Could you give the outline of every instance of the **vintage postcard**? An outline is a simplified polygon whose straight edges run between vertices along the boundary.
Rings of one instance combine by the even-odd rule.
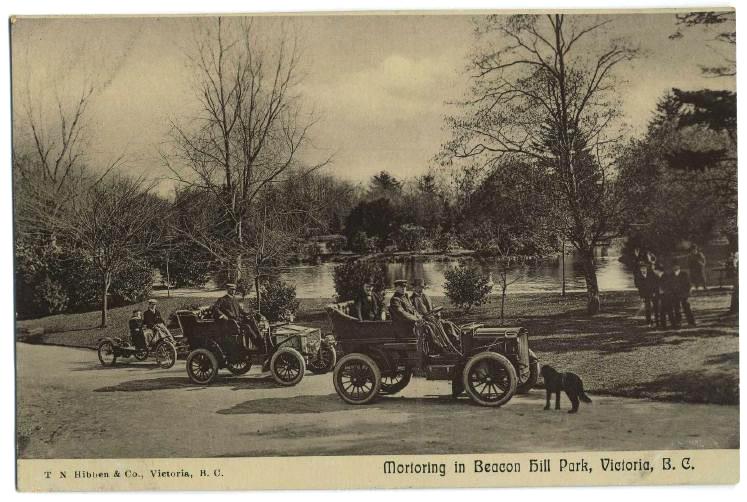
[[[268,15],[13,17],[11,31],[17,424],[17,488],[22,491],[77,491],[733,484],[739,481],[739,395],[736,66],[735,10],[404,12]]]

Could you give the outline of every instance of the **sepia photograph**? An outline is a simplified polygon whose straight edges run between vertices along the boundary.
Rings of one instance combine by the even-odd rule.
[[[370,487],[353,473],[357,457],[398,486],[437,486],[438,478],[493,473],[478,485],[736,483],[739,475],[739,389],[737,173],[736,12],[724,10],[339,12],[335,13],[103,16],[19,16],[10,18],[17,466],[20,490],[95,489],[173,489],[178,478],[205,479],[212,489],[279,487]],[[230,485],[231,464],[193,464],[190,459],[270,461],[291,468],[344,459],[336,478],[283,485],[257,467],[266,482]],[[704,459],[719,455],[736,461],[729,469],[707,469]],[[530,476],[567,474],[568,481]]]

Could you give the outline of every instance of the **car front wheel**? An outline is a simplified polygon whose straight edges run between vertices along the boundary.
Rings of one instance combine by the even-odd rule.
[[[516,391],[518,377],[514,368],[510,361],[503,355],[492,352],[482,352],[472,357],[465,365],[462,382],[469,397],[476,403],[485,406],[498,407],[508,402]]]

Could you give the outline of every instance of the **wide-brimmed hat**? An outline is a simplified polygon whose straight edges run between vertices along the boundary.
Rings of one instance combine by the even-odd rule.
[[[412,280],[411,285],[414,287],[424,287],[427,285],[424,280],[423,278],[416,278]]]
[[[232,283],[229,283],[225,285],[226,289],[235,289],[237,288],[236,284]]]
[[[394,281],[394,286],[407,286],[408,282],[406,279],[398,279]]]
[[[147,303],[153,305],[151,304],[156,304],[158,303],[156,299],[149,299],[147,302]]]

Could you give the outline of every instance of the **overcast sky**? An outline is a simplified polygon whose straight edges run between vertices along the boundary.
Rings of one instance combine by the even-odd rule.
[[[469,81],[464,68],[474,41],[470,16],[440,15],[402,16],[300,16],[291,20],[303,39],[305,80],[303,84],[304,100],[323,117],[312,134],[315,150],[307,153],[310,158],[336,153],[328,172],[359,182],[384,169],[404,178],[425,172],[447,134],[442,128],[444,115],[455,111],[447,102],[461,98]],[[157,154],[168,130],[168,119],[182,116],[192,103],[191,82],[184,55],[192,40],[192,21],[189,17],[151,18],[93,18],[19,19],[12,29],[12,51],[15,121],[23,121],[22,104],[27,89],[38,96],[42,89],[48,98],[77,88],[82,77],[95,72],[111,80],[95,98],[89,118],[90,162],[101,164],[126,152],[128,171],[156,176],[168,175]],[[667,38],[676,30],[674,14],[616,15],[607,33],[611,37],[623,36],[640,45],[645,55],[625,68],[626,83],[621,89],[626,119],[635,131],[642,132],[658,99],[668,88],[735,88],[734,79],[703,78],[698,66],[720,64],[719,44],[710,42],[715,33],[697,29],[684,31],[684,38],[674,41]],[[22,131],[23,122],[16,123],[15,132]]]

